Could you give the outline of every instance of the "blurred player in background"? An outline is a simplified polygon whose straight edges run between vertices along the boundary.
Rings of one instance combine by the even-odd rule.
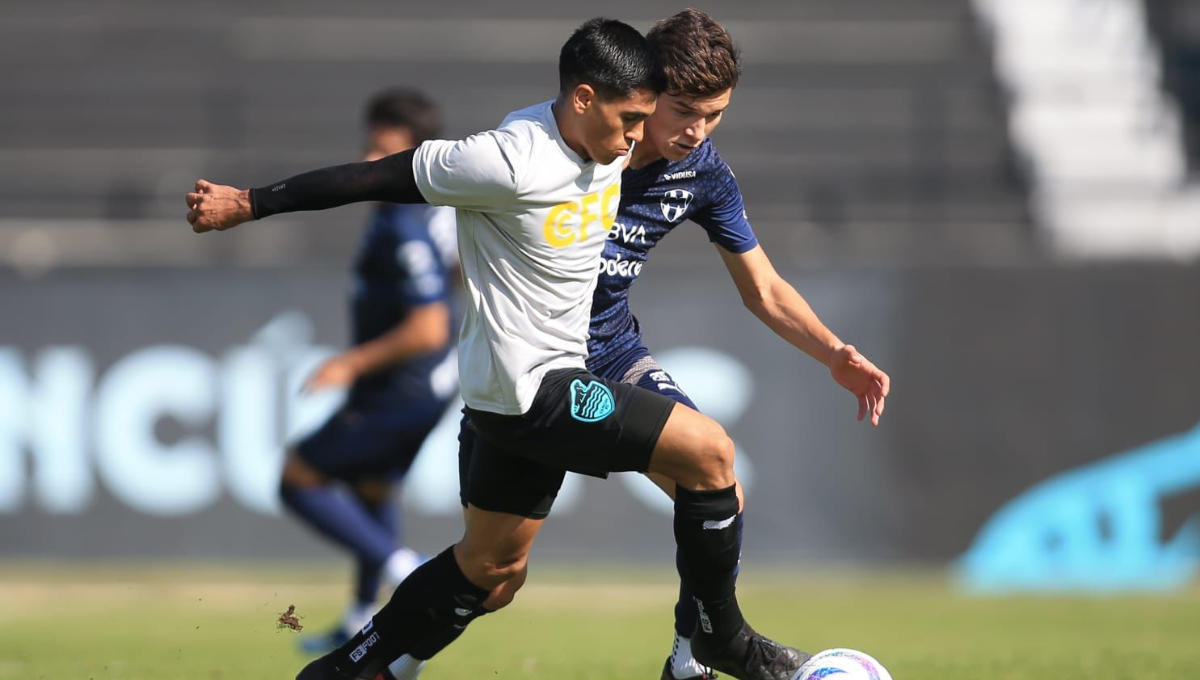
[[[282,501],[304,523],[349,551],[357,562],[354,597],[341,622],[329,632],[300,640],[304,650],[321,654],[341,644],[371,620],[381,580],[392,589],[423,561],[417,553],[403,546],[399,512],[392,493],[395,483],[407,473],[423,442],[457,391],[457,366],[452,347],[451,278],[457,263],[453,210],[431,206],[379,203],[374,207],[355,261],[351,307],[353,346],[322,364],[309,379],[305,389],[349,388],[347,403],[318,430],[289,450],[279,483]],[[440,113],[433,101],[415,90],[395,89],[377,93],[365,109],[365,159],[371,161],[404,151],[440,135]]]

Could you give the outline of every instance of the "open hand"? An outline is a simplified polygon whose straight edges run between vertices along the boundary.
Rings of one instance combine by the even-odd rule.
[[[885,400],[890,390],[890,377],[850,345],[845,345],[834,353],[829,365],[832,377],[840,385],[855,395],[859,406],[857,418],[861,422],[869,413],[871,425],[877,426],[884,411]]]
[[[334,388],[346,388],[352,385],[358,378],[357,372],[352,363],[343,355],[337,355],[322,363],[307,380],[303,388],[307,392],[314,392],[325,389]]]

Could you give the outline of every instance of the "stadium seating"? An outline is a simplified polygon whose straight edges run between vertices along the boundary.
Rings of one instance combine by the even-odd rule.
[[[358,148],[358,109],[365,96],[382,85],[407,84],[425,88],[445,104],[451,137],[491,126],[513,108],[553,96],[557,47],[580,17],[576,8],[526,0],[498,6],[477,2],[478,19],[452,20],[438,3],[393,3],[370,0],[246,3],[218,0],[184,22],[171,8],[142,0],[116,0],[101,14],[79,14],[76,2],[19,0],[0,27],[0,103],[0,234],[11,258],[14,241],[64,262],[314,262],[343,263],[353,247],[362,212],[293,216],[251,234],[196,246],[163,233],[181,227],[182,193],[197,175],[232,183],[264,183],[306,168],[354,159]],[[1004,98],[994,79],[990,51],[967,0],[777,0],[731,5],[719,14],[743,46],[746,73],[727,122],[715,139],[744,187],[752,220],[776,256],[805,261],[950,261],[1019,257],[1035,248],[1025,190],[1008,136]],[[605,12],[647,28],[651,20],[679,9],[673,3],[621,1],[605,5]],[[672,258],[707,248],[702,239],[682,239]]]

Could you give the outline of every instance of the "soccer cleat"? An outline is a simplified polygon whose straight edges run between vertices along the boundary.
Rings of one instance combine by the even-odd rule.
[[[702,664],[740,680],[790,680],[796,672],[811,655],[777,643],[755,632],[749,625],[744,623],[742,629],[728,642],[719,649],[709,649],[707,635],[697,635],[691,641],[694,657]]]
[[[668,657],[664,665],[661,680],[712,680],[718,677],[710,668],[698,675],[690,676],[683,678],[677,678],[672,672],[672,663],[670,658]]]

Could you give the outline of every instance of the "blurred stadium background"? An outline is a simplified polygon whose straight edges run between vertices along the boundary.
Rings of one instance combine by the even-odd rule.
[[[822,611],[845,609],[826,625],[793,622],[795,634],[874,652],[902,678],[1026,678],[1017,657],[1027,652],[1058,677],[1121,678],[1125,668],[1156,669],[1158,678],[1196,678],[1200,657],[1183,641],[1200,633],[1195,579],[1200,562],[1200,183],[1200,4],[1185,0],[781,0],[700,5],[728,27],[743,49],[746,73],[715,143],[737,173],[753,224],[768,253],[832,328],[891,373],[895,389],[882,427],[870,432],[820,368],[752,321],[699,229],[683,228],[660,249],[632,297],[660,360],[737,441],[750,501],[746,562],[769,565],[746,588],[787,582],[800,612],[815,588]],[[314,621],[342,596],[338,554],[279,514],[274,492],[283,443],[321,420],[337,397],[302,397],[295,387],[319,359],[346,342],[344,292],[366,208],[276,218],[215,237],[194,237],[184,219],[183,196],[197,177],[246,186],[358,157],[360,103],[384,85],[418,86],[443,104],[452,138],[496,125],[507,111],[554,96],[556,51],[573,27],[597,13],[645,28],[683,5],[615,0],[596,8],[549,2],[230,2],[6,0],[0,17],[0,566],[0,677],[257,677],[294,664],[286,638],[190,638],[192,667],[163,650],[198,625],[250,630],[287,606],[279,592],[306,594]],[[670,512],[638,477],[602,483],[577,479],[566,491],[538,546],[554,577],[582,565],[616,583],[647,583],[666,631],[670,594]],[[459,530],[452,414],[404,488],[408,541],[425,551],[443,547]],[[160,667],[115,644],[79,663],[48,650],[55,620],[75,607],[80,625],[98,628],[116,610],[131,618],[127,637],[153,634]],[[498,657],[494,668],[515,677],[633,677],[657,672],[656,650],[604,671],[576,657]],[[223,620],[189,602],[225,594]],[[538,598],[589,603],[548,587],[531,595],[534,620]],[[849,564],[862,576],[852,587],[828,574]],[[886,602],[881,620],[855,618],[874,602]],[[248,657],[233,664],[204,658],[213,650]],[[477,658],[456,677],[493,671]],[[1047,599],[969,599],[1031,592]],[[625,619],[645,623],[633,598]]]

